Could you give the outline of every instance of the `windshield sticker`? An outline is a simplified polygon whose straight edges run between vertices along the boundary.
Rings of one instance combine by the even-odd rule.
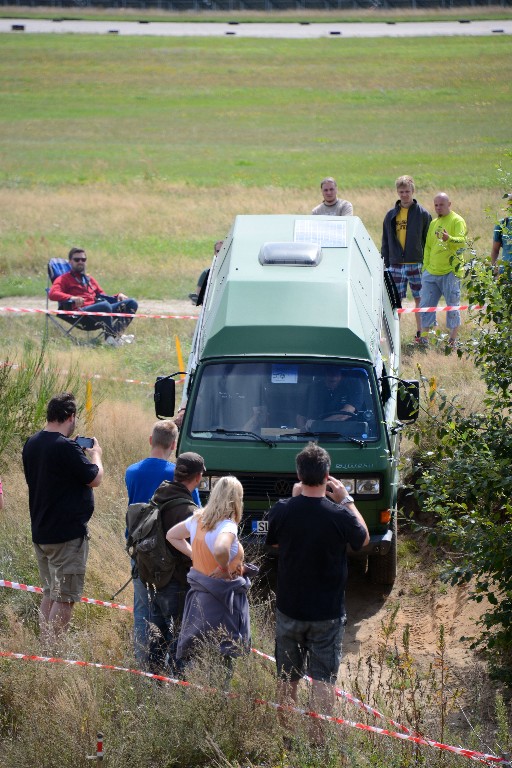
[[[298,366],[279,364],[273,364],[271,372],[271,384],[298,384]]]

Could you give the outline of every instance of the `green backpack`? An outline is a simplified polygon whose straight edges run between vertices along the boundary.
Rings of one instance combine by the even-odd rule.
[[[157,590],[166,586],[173,577],[179,555],[178,551],[174,554],[166,541],[161,518],[161,514],[164,509],[171,509],[185,502],[189,503],[191,499],[175,498],[158,506],[152,498],[148,503],[135,503],[128,506],[126,517],[127,528],[128,534],[126,548],[129,554],[136,563],[139,577],[145,585],[153,585]]]

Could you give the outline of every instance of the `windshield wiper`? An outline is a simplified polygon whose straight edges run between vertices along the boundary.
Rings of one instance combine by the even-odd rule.
[[[211,429],[205,431],[207,431],[216,434],[234,435],[245,436],[250,436],[258,440],[263,442],[271,448],[276,446],[275,442],[267,439],[260,435],[255,432],[243,430],[228,430],[221,428]]]
[[[324,432],[316,431],[315,432],[309,431],[303,431],[305,432],[294,433],[294,436],[299,437],[319,437],[323,438],[330,437],[342,438],[346,442],[351,442],[357,445],[362,448],[366,446],[366,441],[350,436],[344,435],[338,432],[328,431],[322,431]]]

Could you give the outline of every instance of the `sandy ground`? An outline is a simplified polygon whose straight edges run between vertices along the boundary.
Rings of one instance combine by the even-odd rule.
[[[452,587],[441,583],[434,569],[430,570],[423,564],[411,569],[401,567],[399,562],[398,576],[392,589],[372,585],[367,577],[359,575],[354,567],[350,574],[346,597],[348,621],[343,645],[345,658],[355,662],[359,656],[364,657],[377,652],[379,644],[383,642],[382,626],[389,623],[392,609],[398,605],[395,637],[399,650],[402,650],[402,636],[407,624],[410,628],[410,650],[417,663],[426,668],[435,658],[441,625],[444,626],[447,661],[451,669],[461,672],[475,663],[475,655],[469,648],[469,643],[462,641],[460,637],[475,635],[476,631],[475,621],[482,614],[482,606],[468,599],[468,586]]]

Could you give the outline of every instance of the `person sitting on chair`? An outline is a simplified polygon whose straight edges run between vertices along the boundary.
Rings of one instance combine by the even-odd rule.
[[[306,408],[307,416],[297,415],[297,425],[302,428],[311,429],[314,421],[345,421],[362,408],[363,400],[363,386],[359,378],[344,374],[341,369],[333,367],[327,370],[322,380],[313,382],[309,388],[306,401]]]
[[[79,309],[87,312],[126,313],[134,315],[138,307],[138,303],[121,292],[114,296],[107,296],[101,287],[95,279],[86,273],[86,265],[87,257],[85,251],[81,248],[73,247],[68,254],[70,271],[56,278],[49,292],[49,299],[59,302],[59,307],[65,309]],[[129,324],[133,318],[121,318],[103,317],[102,322],[105,329],[105,343],[114,346],[119,346],[133,340],[133,337],[126,337],[121,334]]]

